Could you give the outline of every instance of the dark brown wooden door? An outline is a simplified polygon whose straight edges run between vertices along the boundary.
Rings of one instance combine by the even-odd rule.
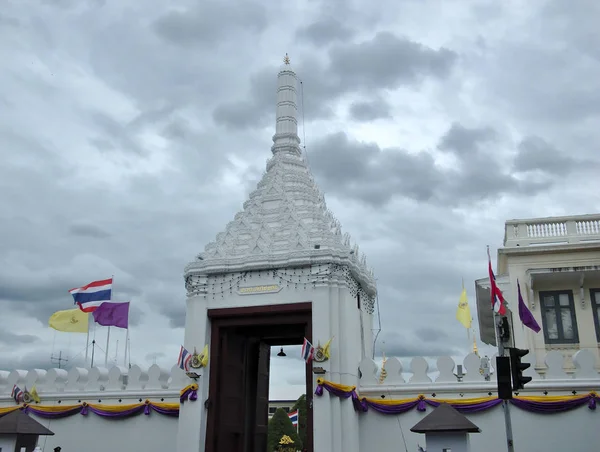
[[[216,427],[214,438],[216,443],[213,451],[218,452],[245,452],[244,441],[245,426],[246,420],[245,416],[247,399],[246,394],[246,367],[247,337],[226,329],[222,331],[221,341],[220,366],[217,400],[214,406],[217,412]]]
[[[256,402],[254,440],[254,452],[267,452],[268,420],[269,396],[269,381],[270,359],[270,345],[260,341],[258,348],[258,364],[256,384]]]

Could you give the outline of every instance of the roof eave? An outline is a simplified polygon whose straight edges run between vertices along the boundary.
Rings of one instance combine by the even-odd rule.
[[[192,275],[209,275],[235,272],[267,270],[289,267],[296,267],[320,264],[336,264],[348,266],[351,274],[367,294],[375,296],[377,292],[375,279],[371,272],[366,269],[364,265],[360,264],[354,254],[341,251],[323,249],[319,250],[301,250],[280,254],[273,254],[249,255],[237,257],[215,258],[209,258],[201,259],[191,262],[185,267],[184,276]]]

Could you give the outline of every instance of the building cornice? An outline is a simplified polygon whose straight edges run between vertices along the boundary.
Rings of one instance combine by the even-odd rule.
[[[564,253],[570,253],[584,251],[600,251],[600,242],[578,242],[580,243],[564,244],[545,245],[506,247],[498,249],[498,254],[503,254],[509,256],[530,255]]]

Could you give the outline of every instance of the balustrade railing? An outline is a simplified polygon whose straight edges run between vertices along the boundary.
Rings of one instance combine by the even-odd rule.
[[[554,244],[566,244],[592,242],[600,242],[600,214],[587,215],[563,217],[554,217],[534,219],[519,219],[506,221],[505,226],[505,230],[504,247],[510,247]]]

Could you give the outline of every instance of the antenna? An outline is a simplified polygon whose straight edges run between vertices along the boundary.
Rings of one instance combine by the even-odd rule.
[[[301,91],[301,98],[302,120],[302,125],[303,141],[303,145],[304,153],[306,160],[307,164],[311,165],[308,158],[308,154],[306,148],[306,140],[305,119],[304,94],[303,84],[303,80],[301,79],[300,79]]]
[[[59,351],[59,353],[58,357],[56,357],[53,355],[51,355],[51,362],[56,363],[58,364],[58,368],[61,369],[62,367],[62,362],[68,362],[68,359],[64,358],[62,358],[62,351]]]

